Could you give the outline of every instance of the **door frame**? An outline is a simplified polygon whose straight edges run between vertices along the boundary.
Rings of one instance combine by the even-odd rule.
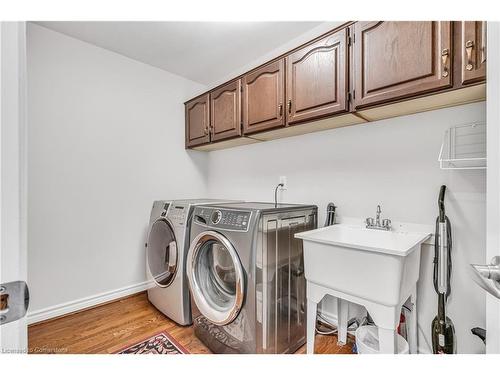
[[[486,255],[485,264],[489,264],[493,256],[500,255],[500,154],[499,150],[500,144],[500,108],[497,104],[500,100],[500,58],[500,22],[488,22],[487,27],[487,116],[487,195],[486,213],[487,217],[486,240]],[[491,354],[500,354],[500,300],[487,293],[486,300],[486,330],[487,334],[486,345],[486,353]]]
[[[26,30],[27,22],[0,22],[0,114],[1,120],[0,143],[0,161],[1,183],[0,205],[1,209],[0,225],[1,250],[2,266],[0,271],[1,283],[20,280],[27,281],[27,110]],[[3,352],[27,352],[28,348],[27,331],[27,321],[26,316],[18,320],[0,326],[0,345]]]

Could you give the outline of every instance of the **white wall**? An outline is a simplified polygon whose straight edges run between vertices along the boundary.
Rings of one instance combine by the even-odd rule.
[[[210,195],[251,200],[273,201],[273,187],[279,182],[279,175],[288,177],[288,190],[283,193],[281,200],[296,203],[312,203],[318,205],[320,211],[319,222],[324,223],[327,202],[335,202],[341,216],[363,218],[374,215],[377,204],[381,203],[383,216],[397,221],[433,225],[437,214],[437,198],[440,185],[445,184],[449,187],[446,202],[447,213],[452,223],[454,237],[452,295],[449,301],[448,313],[455,324],[459,353],[484,353],[484,345],[478,338],[471,335],[470,328],[485,325],[485,296],[467,275],[468,263],[485,262],[485,193],[486,171],[441,171],[437,160],[444,130],[449,126],[485,119],[485,103],[475,104],[429,112],[300,136],[212,152],[209,156],[208,186]],[[419,285],[419,323],[430,344],[430,325],[437,311],[437,298],[432,285],[432,265],[433,247],[425,246],[422,252],[422,263]],[[422,351],[429,351],[422,336],[419,344]]]
[[[230,72],[226,75],[208,85],[209,89],[222,84],[263,64],[279,56],[284,54],[297,47],[310,41],[315,38],[328,32],[344,24],[346,22],[335,21],[321,22],[319,25],[305,32],[263,55],[239,68]],[[201,90],[199,94],[204,93]]]
[[[28,133],[29,257],[29,280],[31,291],[31,321],[84,306],[88,298],[112,291],[130,292],[144,287],[145,273],[144,240],[152,202],[156,199],[199,197],[206,193],[206,154],[184,151],[184,124],[183,101],[202,89],[201,85],[108,51],[30,23],[28,31]],[[106,294],[101,298],[113,296]]]

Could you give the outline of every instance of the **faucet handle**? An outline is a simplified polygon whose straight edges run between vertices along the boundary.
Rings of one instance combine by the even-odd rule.
[[[390,228],[391,226],[391,220],[389,219],[384,219],[382,222],[383,227]]]
[[[374,218],[369,218],[371,217],[365,219],[366,226],[373,226],[374,224]]]

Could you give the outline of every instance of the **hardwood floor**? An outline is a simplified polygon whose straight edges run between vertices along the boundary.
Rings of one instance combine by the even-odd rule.
[[[164,329],[191,353],[207,354],[212,352],[194,335],[193,327],[182,327],[167,318],[149,303],[146,293],[141,293],[94,308],[30,326],[28,329],[29,353],[113,353],[126,346],[138,341]],[[348,354],[352,353],[352,337],[348,344],[343,346],[337,346],[336,336],[316,336],[315,353]],[[305,353],[305,345],[295,353],[301,354]]]

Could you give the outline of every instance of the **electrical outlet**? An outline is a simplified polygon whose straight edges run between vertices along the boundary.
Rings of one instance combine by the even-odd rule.
[[[285,176],[280,176],[279,179],[279,183],[284,185],[279,188],[282,190],[287,190],[288,187],[287,182],[287,177]]]

